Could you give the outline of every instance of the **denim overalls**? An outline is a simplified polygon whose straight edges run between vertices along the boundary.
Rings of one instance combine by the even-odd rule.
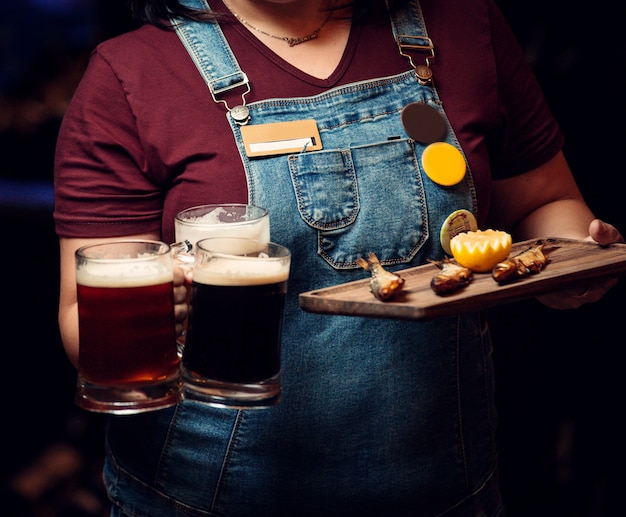
[[[401,123],[401,109],[411,102],[425,102],[445,115],[434,87],[419,84],[414,71],[336,88],[311,98],[269,99],[250,104],[250,125],[311,119],[316,121],[324,149],[270,157],[247,158],[241,135],[241,126],[227,114],[247,176],[250,202],[267,208],[271,215],[271,238],[292,250],[292,266],[282,342],[283,402],[271,409],[244,411],[217,409],[186,400],[173,409],[111,420],[105,476],[110,495],[128,514],[153,517],[181,515],[262,517],[343,516],[495,516],[501,509],[497,487],[491,344],[483,321],[475,314],[423,322],[311,314],[299,308],[298,293],[369,276],[354,261],[373,250],[390,271],[443,257],[438,235],[445,216],[462,207],[476,213],[476,199],[470,170],[462,182],[449,188],[434,184],[423,172],[419,162],[424,146],[409,138]],[[206,80],[219,88],[239,83],[242,74],[217,24],[186,23],[178,30]],[[393,19],[395,34],[427,35],[419,4],[416,0]],[[460,147],[448,122],[447,142]],[[206,7],[204,0],[186,0],[187,6]]]

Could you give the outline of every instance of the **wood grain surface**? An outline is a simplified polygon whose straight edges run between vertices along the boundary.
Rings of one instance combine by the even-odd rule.
[[[603,247],[593,243],[564,239],[554,239],[543,249],[549,261],[542,271],[502,285],[495,282],[489,273],[474,273],[472,282],[461,290],[443,296],[435,294],[430,285],[431,279],[439,271],[436,265],[430,264],[394,271],[405,279],[404,290],[392,300],[384,302],[375,298],[369,289],[369,278],[299,294],[299,302],[302,309],[315,313],[399,319],[430,319],[474,311],[530,298],[580,282],[626,274],[626,244],[615,244]],[[516,254],[535,244],[536,240],[514,243],[511,255]]]

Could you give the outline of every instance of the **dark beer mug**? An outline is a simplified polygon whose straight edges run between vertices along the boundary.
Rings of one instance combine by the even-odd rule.
[[[215,237],[198,241],[196,248],[186,342],[182,355],[182,368],[185,398],[197,400],[221,407],[244,408],[262,408],[277,404],[281,396],[281,380],[280,342],[284,307],[291,256],[289,249],[275,243],[236,237]]]
[[[169,246],[159,241],[127,240],[85,246],[76,251],[76,274],[79,320],[79,349],[76,403],[82,408],[92,411],[119,414],[130,414],[171,406],[182,399],[182,386],[179,357],[177,353],[174,312],[172,257]]]

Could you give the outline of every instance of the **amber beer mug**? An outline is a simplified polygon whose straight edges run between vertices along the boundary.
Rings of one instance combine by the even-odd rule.
[[[279,244],[251,239],[231,237],[216,237],[200,240],[197,244],[194,264],[187,338],[182,355],[182,369],[186,398],[202,401],[220,407],[243,408],[262,408],[277,404],[281,397],[281,380],[280,342],[284,307],[291,257],[290,251]]]
[[[162,242],[145,240],[127,240],[85,246],[76,251],[76,274],[79,320],[79,349],[76,403],[81,407],[90,411],[119,414],[129,414],[169,407],[182,399],[182,382],[176,344],[174,312],[172,256],[168,245]]]

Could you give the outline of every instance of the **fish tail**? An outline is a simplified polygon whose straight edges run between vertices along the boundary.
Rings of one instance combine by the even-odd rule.
[[[378,258],[375,253],[371,252],[369,254],[369,263],[373,265],[381,264]]]
[[[369,271],[370,267],[370,265],[368,261],[362,258],[358,258],[357,260],[356,258],[356,263],[360,266],[367,271]]]

